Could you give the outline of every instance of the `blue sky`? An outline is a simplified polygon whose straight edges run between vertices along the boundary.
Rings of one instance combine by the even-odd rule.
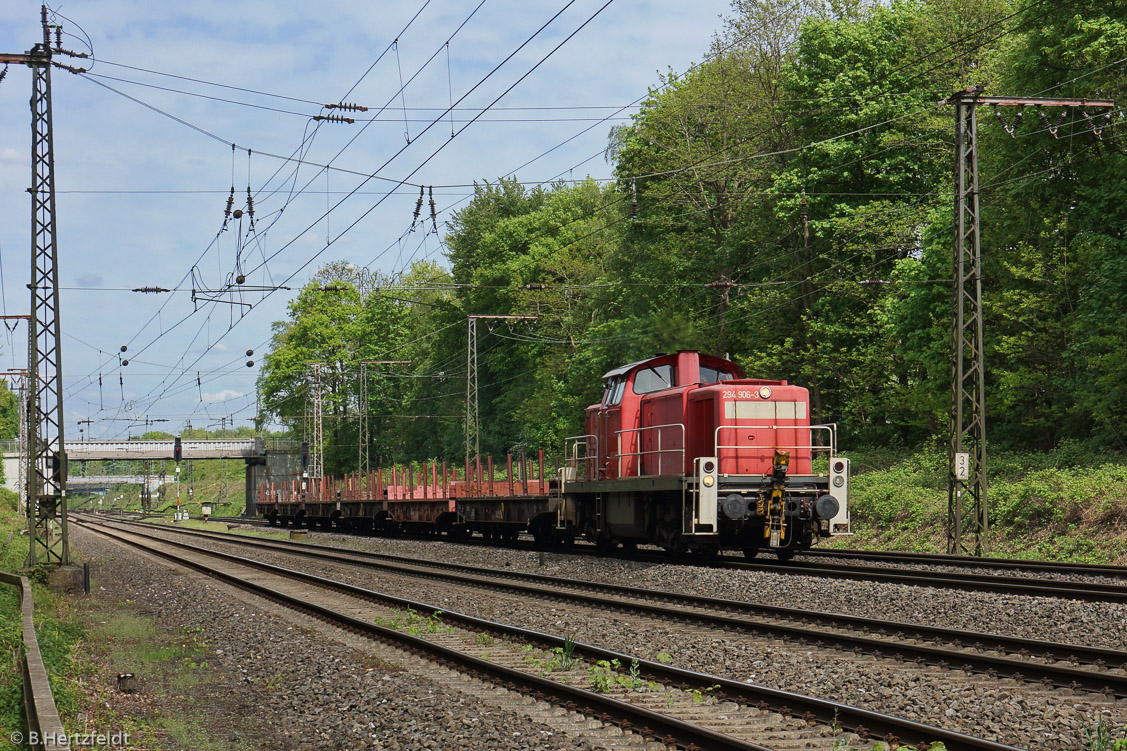
[[[602,154],[613,120],[597,122],[647,93],[666,69],[682,71],[705,54],[728,0],[690,2],[616,0],[472,125],[464,125],[602,7],[606,0],[577,0],[455,109],[452,141],[449,118],[422,132],[450,101],[456,101],[567,4],[489,0],[455,33],[479,2],[323,0],[317,3],[237,2],[148,3],[137,0],[76,0],[59,6],[68,50],[84,50],[88,37],[98,58],[89,78],[53,71],[54,127],[67,440],[79,438],[78,424],[95,437],[122,437],[146,430],[134,420],[163,419],[160,429],[217,426],[223,416],[245,426],[254,415],[254,382],[272,322],[283,318],[290,292],[242,295],[256,306],[242,317],[238,305],[192,303],[190,270],[197,265],[197,284],[218,289],[234,271],[240,236],[237,219],[220,233],[232,181],[239,207],[249,185],[255,193],[257,240],[242,219],[245,284],[302,286],[322,262],[343,259],[390,273],[414,259],[443,260],[437,237],[416,232],[399,241],[409,226],[419,189],[405,186],[386,196],[393,183],[352,172],[389,178],[423,185],[457,186],[513,174],[523,181],[611,176]],[[30,138],[30,71],[13,66],[0,84],[0,253],[6,314],[28,310]],[[40,38],[39,3],[11,0],[0,5],[0,51],[23,52]],[[371,107],[355,124],[313,123],[319,104],[343,100]],[[27,347],[23,327],[0,336],[0,365],[24,368]],[[467,187],[436,188],[439,224],[466,200]],[[132,69],[139,68],[261,92],[237,91]],[[174,294],[146,295],[125,291],[145,285],[177,289]],[[293,155],[305,138],[304,167],[272,157]],[[255,368],[245,368],[244,350],[254,349]],[[119,365],[120,346],[129,346],[127,368]],[[523,167],[529,161],[573,137],[567,144]]]

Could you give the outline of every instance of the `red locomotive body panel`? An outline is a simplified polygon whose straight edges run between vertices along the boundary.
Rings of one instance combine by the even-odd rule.
[[[809,426],[808,390],[779,381],[741,379],[699,388],[690,397],[694,431],[709,432],[697,436],[698,456],[717,456],[720,475],[765,475],[771,472],[772,458],[776,449],[790,452],[790,472],[801,475],[811,474],[812,456]]]

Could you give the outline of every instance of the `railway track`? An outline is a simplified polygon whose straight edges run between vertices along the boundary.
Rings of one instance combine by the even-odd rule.
[[[729,749],[842,748],[841,743],[868,746],[877,739],[890,744],[944,742],[948,749],[1013,749],[1006,745],[849,706],[677,668],[586,644],[571,644],[559,637],[458,613],[298,571],[137,531],[86,520],[76,521],[89,530],[177,562],[363,634],[387,641],[492,682],[555,704],[564,711],[615,724],[654,743],[655,749],[675,743],[680,747]],[[528,661],[528,648],[505,650],[491,640],[494,636],[511,644],[539,644],[546,661],[568,654],[587,662],[564,672],[545,671],[541,661]],[[429,624],[442,623],[433,633],[413,635],[388,626],[404,610]],[[597,666],[631,666],[630,673]],[[607,694],[591,690],[601,680]],[[491,634],[489,643],[479,638],[482,633]],[[771,738],[767,747],[758,741]],[[856,735],[843,735],[838,728]]]
[[[692,621],[710,628],[777,638],[805,648],[821,647],[986,675],[1041,683],[1047,687],[1102,694],[1111,697],[1127,697],[1127,652],[917,624],[892,623],[883,620],[631,587],[433,561],[424,561],[368,551],[348,551],[329,546],[258,539],[207,531],[170,528],[169,532],[322,561],[447,582],[473,588],[488,588],[546,600],[563,601],[674,621]]]
[[[872,581],[919,586],[939,587],[1030,596],[1052,597],[1097,602],[1127,603],[1127,585],[1087,581],[942,571],[929,569],[897,568],[870,565],[817,563],[795,560],[788,563],[765,561],[720,561],[713,564],[720,567],[743,570],[764,571],[789,575],[802,575]]]
[[[903,564],[941,566],[976,569],[1011,570],[1023,572],[1091,576],[1106,576],[1127,579],[1127,566],[1104,564],[1073,563],[1023,559],[978,557],[932,553],[915,553],[899,551],[867,551],[847,549],[819,549],[815,548],[801,552],[800,557],[814,560],[828,558]]]

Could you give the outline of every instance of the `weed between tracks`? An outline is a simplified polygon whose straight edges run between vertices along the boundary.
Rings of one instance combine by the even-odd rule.
[[[1127,751],[1127,724],[1120,730],[1114,729],[1105,716],[1101,714],[1095,727],[1085,726],[1082,731],[1086,751]]]
[[[394,609],[390,618],[376,617],[375,624],[388,628],[405,631],[413,636],[418,636],[424,634],[435,634],[453,631],[453,628],[441,621],[442,611],[434,611],[426,615],[422,615],[409,606],[405,611]]]

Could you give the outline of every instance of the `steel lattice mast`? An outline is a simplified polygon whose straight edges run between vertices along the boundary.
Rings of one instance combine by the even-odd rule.
[[[972,98],[968,98],[966,91],[956,95],[951,100],[956,105],[955,227],[950,406],[948,551],[953,553],[969,552],[963,536],[969,533],[973,539],[973,553],[981,556],[988,531],[986,478],[981,257],[980,254],[977,110]],[[977,96],[979,89],[970,90],[969,97]]]
[[[506,321],[535,320],[538,316],[528,315],[490,315],[472,314],[467,317],[467,373],[465,415],[465,462],[468,469],[471,465],[471,451],[475,461],[480,457],[480,428],[478,384],[477,336],[476,321],[481,320],[501,320]]]
[[[976,86],[953,94],[946,102],[955,105],[956,135],[954,242],[954,271],[951,349],[951,382],[947,546],[948,553],[983,555],[988,552],[989,519],[987,502],[985,376],[983,349],[982,276],[978,166],[977,110],[979,106],[1022,108],[1012,124],[1002,123],[1011,136],[1024,108],[1035,107],[1049,130],[1055,137],[1057,128],[1049,124],[1042,111],[1045,107],[1069,107],[1107,109],[1115,106],[1110,100],[982,96],[983,86]],[[1091,130],[1099,138],[1100,129]]]
[[[470,315],[467,320],[467,373],[465,415],[465,466],[469,469],[471,453],[474,457],[480,456],[480,435],[478,393],[478,380],[476,326],[477,316]]]
[[[311,362],[313,378],[312,411],[312,421],[313,435],[310,447],[310,454],[309,477],[320,479],[323,475],[323,442],[324,438],[323,429],[323,400],[321,373],[323,362]]]
[[[410,364],[411,360],[361,360],[358,411],[359,420],[358,437],[358,472],[362,482],[365,482],[370,470],[370,432],[368,408],[367,365]]]
[[[0,62],[26,64],[32,71],[31,112],[32,116],[31,249],[31,309],[28,324],[28,385],[26,414],[27,452],[25,457],[27,496],[27,519],[30,542],[27,567],[32,568],[41,562],[51,564],[69,564],[66,501],[66,465],[62,393],[61,340],[58,300],[58,265],[52,124],[51,81],[52,53],[60,52],[61,30],[48,24],[46,6],[41,9],[43,41],[24,54],[0,54]],[[54,46],[51,37],[52,28],[57,31]]]

